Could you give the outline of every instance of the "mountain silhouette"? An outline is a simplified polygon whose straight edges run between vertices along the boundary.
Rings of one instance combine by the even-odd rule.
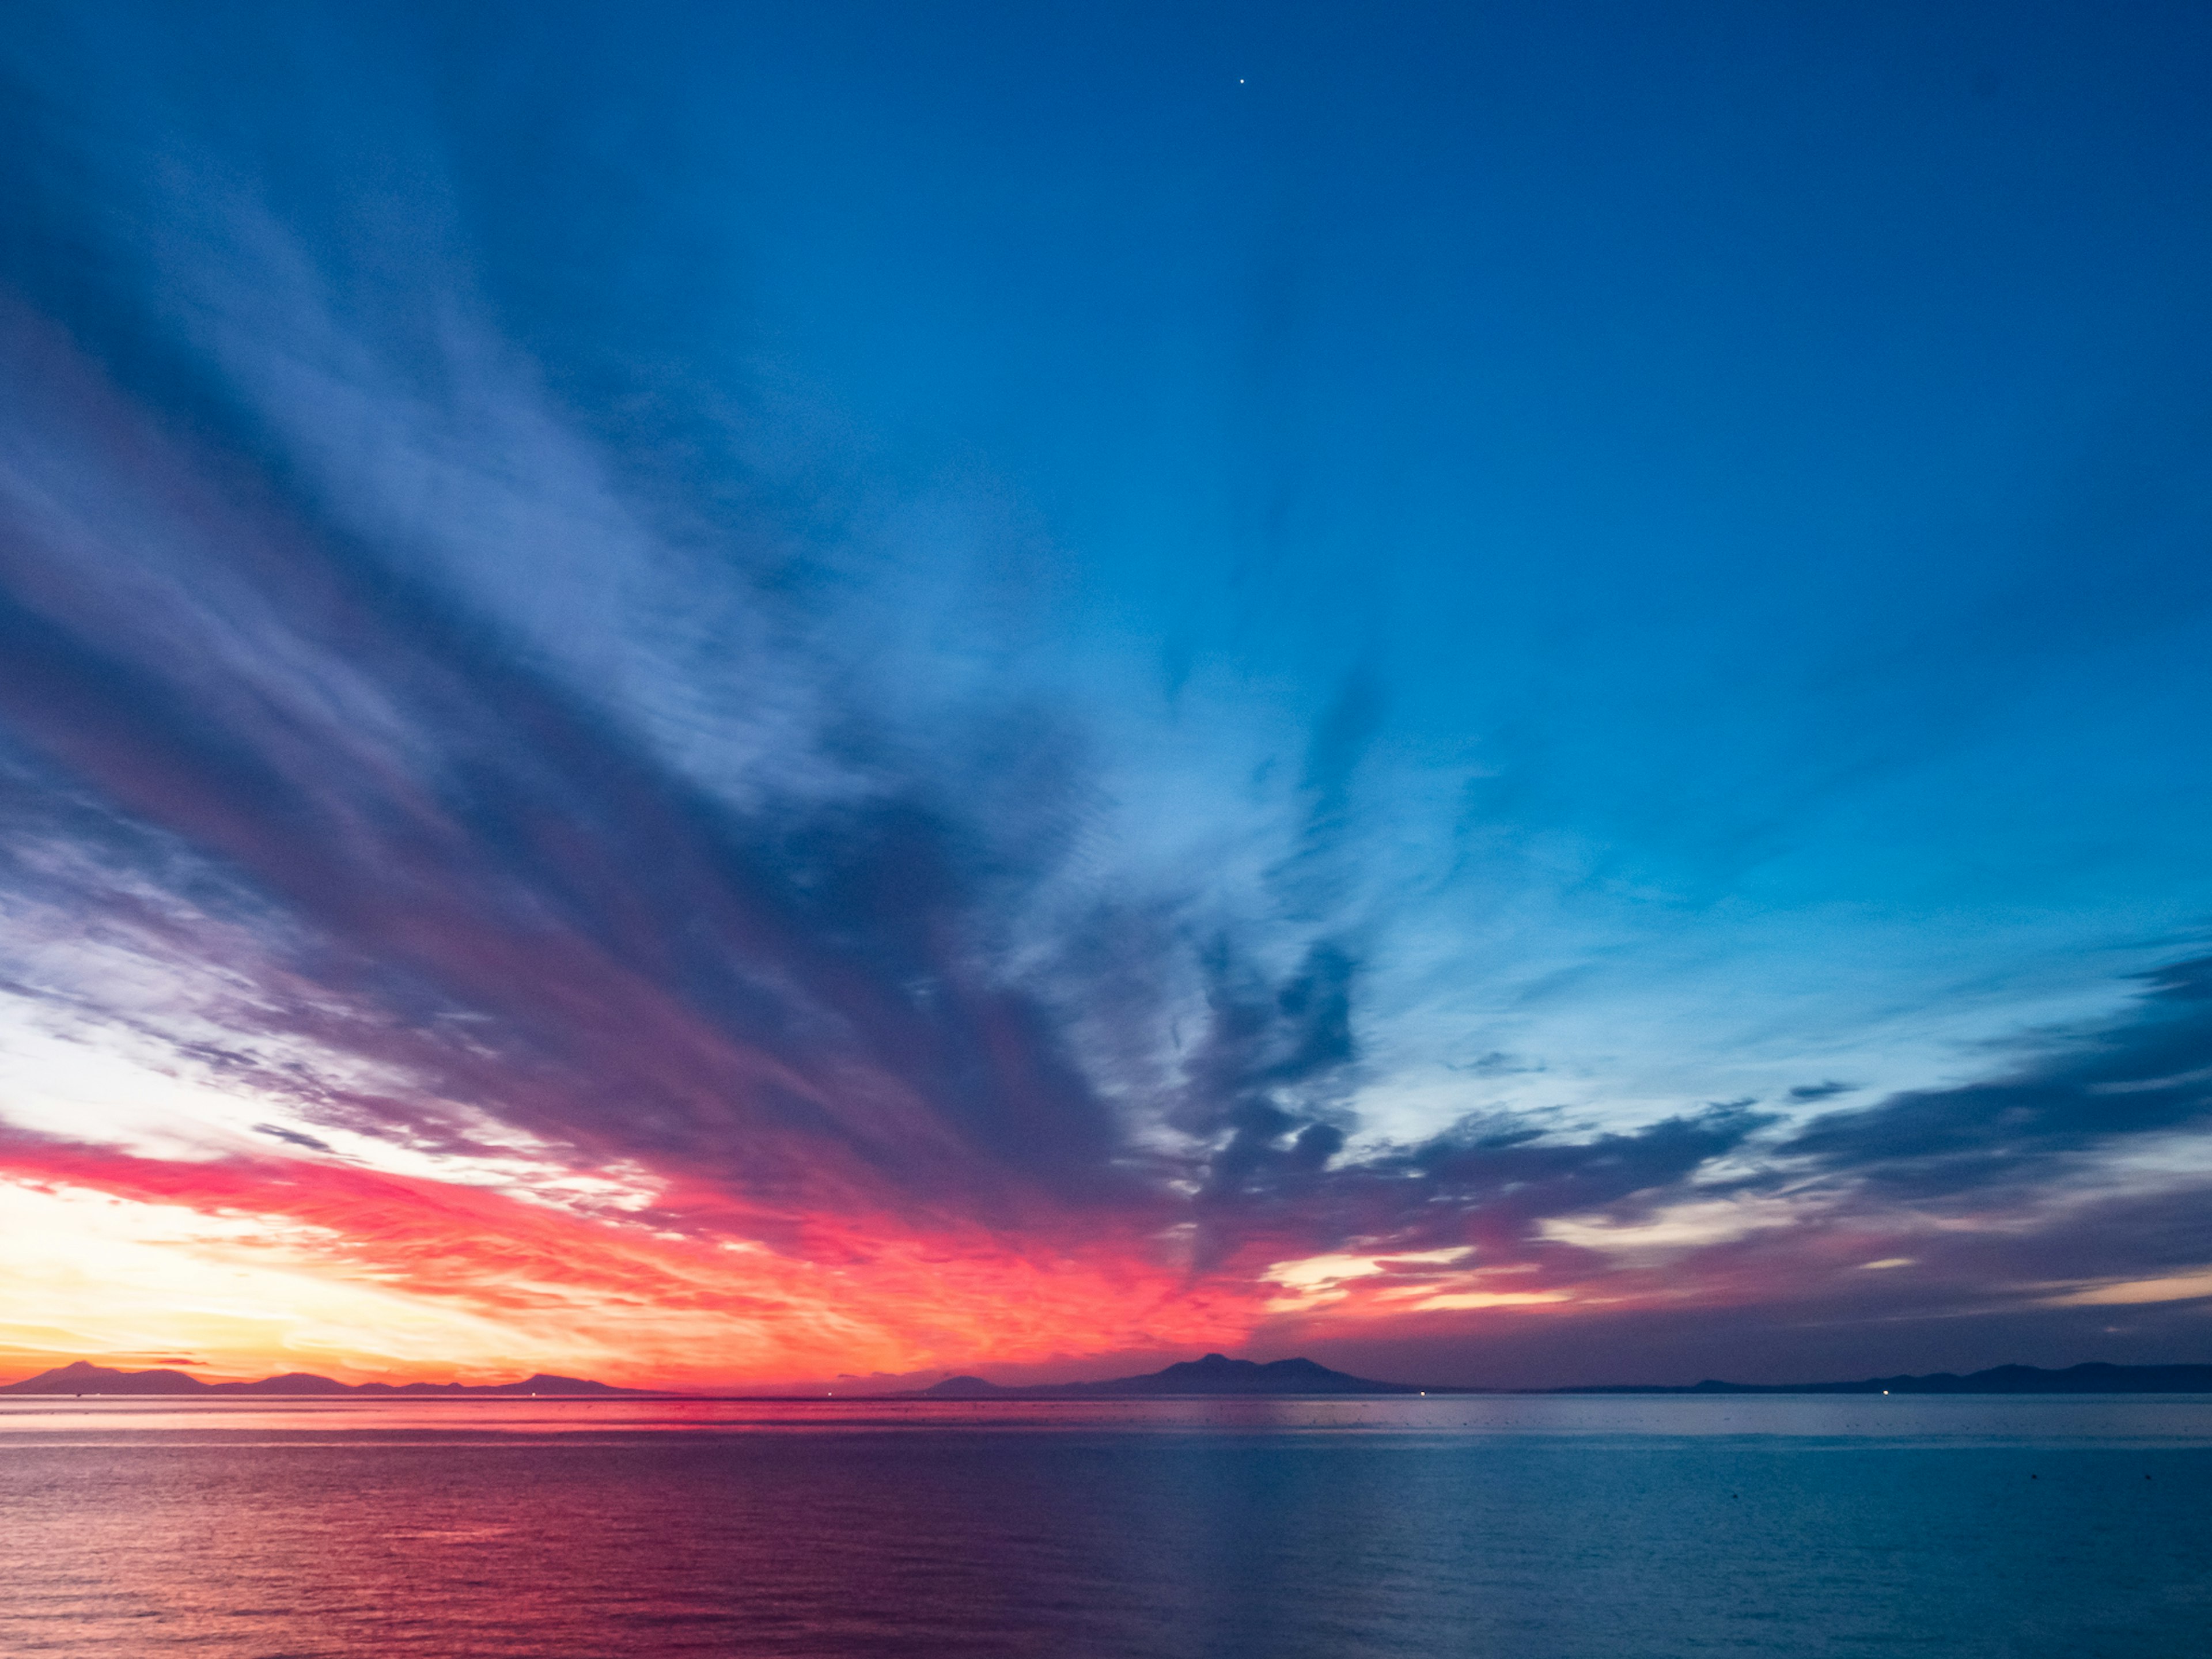
[[[2127,1365],[2090,1361],[2057,1370],[2013,1364],[1963,1375],[1949,1373],[1905,1375],[1848,1381],[1784,1384],[1745,1384],[1711,1379],[1685,1387],[1664,1388],[1637,1387],[1559,1390],[1554,1392],[1711,1394],[1972,1395],[2145,1393],[2212,1393],[2212,1364]]]
[[[968,1400],[1140,1397],[1430,1395],[1478,1393],[1579,1395],[1942,1395],[2212,1393],[2212,1364],[2127,1365],[2094,1361],[2057,1370],[2012,1364],[1965,1375],[1945,1373],[1799,1383],[1758,1384],[1710,1380],[1690,1385],[1625,1384],[1528,1390],[1414,1386],[1358,1378],[1299,1358],[1261,1364],[1212,1354],[1143,1376],[1067,1384],[1006,1387],[971,1375],[950,1377],[910,1397]]]
[[[293,1372],[249,1382],[206,1382],[185,1372],[167,1369],[127,1371],[77,1360],[12,1384],[0,1386],[0,1394],[140,1396],[156,1395],[204,1397],[235,1395],[292,1396],[435,1396],[630,1395],[646,1391],[617,1388],[590,1380],[538,1374],[518,1382],[491,1385],[417,1382],[400,1385],[377,1383],[350,1385],[316,1374]]]
[[[207,1393],[210,1384],[179,1370],[163,1369],[131,1372],[76,1361],[0,1389],[3,1393],[125,1395],[197,1395]]]
[[[975,1376],[955,1376],[921,1391],[919,1397],[940,1399],[1361,1395],[1417,1394],[1422,1391],[1412,1385],[1374,1381],[1341,1373],[1301,1357],[1262,1364],[1210,1352],[1199,1360],[1175,1363],[1154,1373],[1095,1382],[1007,1388]]]
[[[1531,1390],[1429,1388],[1358,1377],[1300,1357],[1263,1364],[1212,1353],[1140,1376],[1050,1385],[1004,1387],[976,1376],[956,1376],[906,1397],[944,1400],[1401,1395],[1474,1392],[1627,1395],[1975,1395],[2212,1393],[2212,1364],[2127,1365],[2094,1361],[2054,1370],[2014,1364],[1966,1374],[1941,1373],[1781,1384],[1740,1383],[1712,1379],[1689,1385],[1609,1385]],[[348,1384],[313,1373],[292,1372],[252,1381],[210,1382],[175,1369],[125,1370],[78,1360],[0,1388],[0,1395],[171,1397],[301,1396],[389,1398],[639,1397],[656,1393],[542,1372],[514,1382],[488,1385],[428,1382]]]

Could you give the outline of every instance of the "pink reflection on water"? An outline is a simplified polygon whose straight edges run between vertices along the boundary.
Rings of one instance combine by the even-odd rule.
[[[542,1437],[900,1430],[1361,1435],[1612,1437],[1748,1436],[1816,1439],[2212,1445],[2212,1396],[1695,1396],[1439,1395],[1372,1400],[1267,1398],[1010,1401],[931,1401],[893,1398],[431,1399],[166,1400],[34,1396],[0,1399],[0,1447],[15,1437],[125,1437],[151,1434],[212,1437]]]
[[[1755,1653],[1794,1658],[1923,1649],[1953,1654],[2193,1651],[2212,1579],[2212,1400],[1432,1396],[1429,1399],[1007,1401],[819,1400],[0,1401],[0,1654],[47,1658],[288,1656],[288,1659],[661,1659],[689,1654],[732,1659],[1435,1659],[1471,1654]]]

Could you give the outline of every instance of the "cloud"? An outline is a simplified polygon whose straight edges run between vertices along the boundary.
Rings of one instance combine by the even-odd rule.
[[[1268,985],[1223,941],[1218,941],[1208,956],[1208,1020],[1203,1035],[1186,1065],[1182,1097],[1173,1121],[1207,1147],[1205,1183],[1210,1194],[1226,1194],[1316,1176],[1343,1147],[1342,1109],[1356,1048],[1349,1019],[1355,963],[1335,945],[1317,943],[1295,972],[1278,985]]]
[[[1390,1141],[1362,1132],[1364,949],[1296,869],[1270,874],[1288,906],[1264,928],[1228,925],[1170,884],[1118,890],[1088,866],[1091,739],[1073,715],[1030,703],[937,707],[926,746],[878,710],[882,689],[783,626],[678,634],[660,668],[626,668],[617,694],[592,681],[608,653],[654,652],[653,630],[603,633],[594,654],[552,648],[560,616],[591,620],[590,585],[518,621],[500,591],[332,527],[327,513],[204,438],[183,438],[95,372],[62,331],[17,308],[6,330],[11,379],[40,394],[0,477],[18,533],[0,553],[0,719],[8,737],[7,882],[21,921],[9,993],[23,1027],[166,1077],[158,1117],[19,1099],[16,1121],[45,1135],[303,1180],[240,1149],[276,1140],[302,1161],[437,1182],[685,1244],[761,1248],[780,1263],[838,1261],[875,1289],[799,1278],[744,1329],[797,1368],[830,1342],[761,1334],[816,1294],[878,1310],[845,1335],[897,1369],[970,1358],[975,1312],[1042,1275],[1061,1278],[1030,1351],[1075,1340],[1073,1293],[1127,1297],[1114,1344],[1325,1310],[1352,1319],[1557,1312],[1684,1292],[1737,1304],[1847,1261],[1912,1261],[1919,1296],[2006,1281],[2071,1234],[2051,1210],[2115,1146],[2200,1125],[2212,1071],[2205,962],[2164,969],[2133,1012],[1983,1081],[1793,1121],[1745,1098],[1620,1128],[1579,1127],[1557,1111],[1478,1110],[1433,1134]],[[1380,690],[1354,675],[1316,739],[1306,789],[1334,812],[1371,737]],[[805,684],[805,718],[738,728],[739,764],[707,762],[726,702],[763,675]],[[2022,1192],[2043,1207],[1991,1255],[1991,1228],[1929,1240],[1925,1205],[1954,1199],[1988,1213]],[[717,641],[763,660],[684,718],[675,693]],[[2044,1272],[2065,1306],[2189,1278],[2122,1263],[2108,1280]],[[757,1301],[733,1279],[682,1291],[658,1267],[619,1297]],[[704,589],[732,616],[781,603],[741,568]],[[2136,1260],[2203,1261],[2181,1220],[2154,1247],[2135,1206]],[[1475,1046],[1477,1082],[1548,1073],[1501,1048]],[[607,560],[653,559],[644,532],[608,542]],[[1787,1091],[1794,1109],[1850,1091],[1827,1080]],[[394,1247],[349,1207],[370,1255]]]
[[[940,1194],[991,1182],[990,1167],[1073,1199],[1112,1188],[1120,1132],[1033,997],[995,976],[982,950],[991,894],[1019,872],[945,808],[941,789],[881,769],[872,799],[739,812],[702,792],[524,659],[501,651],[429,589],[397,580],[274,505],[245,505],[203,482],[220,465],[166,443],[75,365],[52,333],[18,314],[11,337],[14,379],[40,386],[52,420],[1,481],[22,531],[7,556],[0,708],[37,766],[62,774],[81,821],[118,857],[162,842],[264,919],[256,946],[320,988],[319,997],[255,1008],[252,1021],[294,1048],[368,1042],[430,1093],[465,1099],[602,1159],[617,1151],[706,1161],[737,1182],[792,1179],[779,1139],[825,1143],[886,1182]],[[319,1109],[366,1122],[406,1105],[327,1090]],[[1013,758],[1043,790],[1053,736],[1041,732]]]
[[[2116,1022],[2041,1048],[2004,1075],[1955,1087],[1904,1091],[1869,1108],[1828,1113],[1814,1119],[1773,1148],[1775,1157],[1824,1176],[1904,1198],[1929,1199],[2027,1188],[2057,1180],[2128,1140],[2203,1126],[2212,1116],[2212,957],[2196,957],[2141,975],[2143,990],[2133,1010]]]
[[[2108,1283],[2051,1297],[2051,1306],[2121,1306],[2212,1298],[2212,1269],[2195,1273]]]
[[[1676,1201],[1660,1205],[1630,1220],[1602,1215],[1546,1217],[1537,1225],[1540,1237],[1641,1262],[1662,1261],[1717,1244],[1735,1242],[1763,1230],[1796,1226],[1804,1218],[1802,1207],[1778,1197],[1738,1195],[1731,1197]]]
[[[1408,1259],[1430,1250],[1473,1248],[1480,1251],[1486,1271],[1546,1259],[1547,1218],[1589,1215],[1627,1202],[1638,1207],[1664,1202],[1702,1169],[1742,1146],[1769,1119],[1741,1106],[1722,1106],[1627,1132],[1579,1136],[1553,1133],[1548,1125],[1511,1115],[1477,1115],[1425,1141],[1389,1148],[1327,1168],[1298,1169],[1285,1156],[1272,1167],[1267,1181],[1210,1194],[1200,1211],[1216,1260],[1272,1249],[1278,1261],[1297,1251]]]

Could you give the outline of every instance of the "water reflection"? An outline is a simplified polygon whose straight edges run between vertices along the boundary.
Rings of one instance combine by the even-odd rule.
[[[9,1655],[398,1656],[398,1659],[896,1655],[1315,1659],[1717,1654],[2177,1655],[2191,1652],[2212,1609],[2212,1401],[2181,1400],[1598,1399],[1169,1402],[12,1401],[0,1407],[0,1534],[6,1540],[0,1651]]]
[[[2048,1395],[2045,1396],[1849,1396],[1478,1395],[1367,1400],[1267,1399],[1083,1401],[924,1401],[889,1399],[330,1399],[0,1398],[0,1443],[16,1435],[173,1435],[512,1436],[986,1430],[994,1432],[1068,1432],[1440,1436],[1453,1438],[1777,1437],[1803,1439],[2212,1444],[2212,1395]]]

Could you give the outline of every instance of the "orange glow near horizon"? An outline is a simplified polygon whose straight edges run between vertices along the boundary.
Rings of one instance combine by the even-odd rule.
[[[307,1370],[347,1381],[499,1382],[542,1370],[629,1386],[771,1389],[987,1369],[1036,1376],[1097,1375],[1101,1359],[1179,1358],[1252,1341],[1473,1328],[1490,1318],[1555,1317],[1681,1295],[1654,1275],[1615,1268],[1597,1283],[1555,1282],[1529,1263],[1485,1264],[1472,1248],[1298,1255],[1257,1239],[1206,1273],[1189,1269],[1181,1230],[1048,1213],[994,1231],[944,1213],[919,1217],[881,1206],[799,1216],[742,1212],[723,1194],[670,1192],[653,1218],[570,1210],[495,1190],[273,1155],[185,1162],[19,1139],[0,1157],[0,1268],[11,1287],[0,1337],[0,1380],[14,1381],[78,1358],[129,1369],[179,1364],[213,1381]]]
[[[926,1234],[892,1215],[816,1217],[780,1230],[805,1241],[798,1253],[732,1234],[678,1233],[628,1219],[582,1217],[489,1191],[289,1160],[171,1163],[76,1149],[17,1147],[0,1170],[0,1266],[11,1285],[0,1368],[21,1376],[71,1358],[190,1359],[211,1379],[310,1370],[348,1381],[501,1381],[538,1370],[634,1385],[763,1386],[875,1372],[901,1375],[986,1362],[1029,1365],[1093,1353],[1178,1350],[1238,1341],[1265,1316],[1253,1286],[1194,1283],[1156,1242],[1106,1225],[1073,1243],[1012,1236],[939,1218]]]
[[[1491,1320],[1544,1318],[1674,1301],[1692,1291],[1663,1274],[1583,1261],[1582,1278],[1561,1280],[1528,1262],[1487,1264],[1470,1248],[1296,1255],[1258,1240],[1202,1275],[1178,1256],[1179,1230],[1060,1215],[995,1231],[940,1214],[918,1218],[883,1207],[799,1216],[738,1212],[725,1194],[674,1194],[654,1218],[583,1213],[494,1190],[277,1156],[177,1162],[49,1142],[16,1142],[0,1158],[0,1265],[11,1292],[0,1334],[0,1382],[82,1358],[131,1370],[179,1364],[213,1382],[305,1370],[349,1382],[507,1382],[539,1370],[630,1386],[771,1390],[984,1369],[1036,1377],[1097,1376],[1103,1359],[1159,1363],[1251,1343],[1474,1331]],[[1694,1292],[1708,1300],[1737,1299],[1709,1278]],[[661,1224],[688,1206],[700,1220],[685,1231]]]

